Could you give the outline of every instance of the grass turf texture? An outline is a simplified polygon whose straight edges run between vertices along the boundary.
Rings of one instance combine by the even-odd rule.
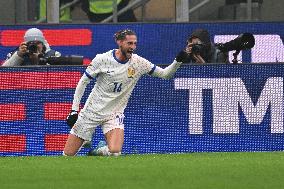
[[[30,189],[35,188],[39,189],[52,188],[64,189],[77,188],[96,188],[100,189],[109,188],[129,188],[133,189],[142,188],[157,188],[161,189],[172,188],[218,188],[241,189],[239,188],[259,189],[261,188],[274,189],[284,188],[284,152],[262,152],[240,153],[202,153],[180,154],[161,154],[139,155],[127,155],[119,157],[36,157],[0,157],[0,187],[4,189],[13,188]]]

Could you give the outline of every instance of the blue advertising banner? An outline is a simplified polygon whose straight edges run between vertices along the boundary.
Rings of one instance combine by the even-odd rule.
[[[95,55],[117,47],[113,37],[114,33],[119,30],[128,28],[136,31],[138,38],[138,44],[137,53],[156,64],[168,64],[172,62],[178,52],[184,48],[187,39],[191,32],[198,28],[203,28],[208,30],[212,41],[216,43],[223,43],[232,40],[242,33],[248,32],[254,34],[256,41],[255,47],[250,50],[242,52],[238,57],[241,62],[249,63],[252,62],[284,62],[284,47],[283,43],[284,33],[284,23],[280,22],[270,23],[255,23],[214,23],[210,24],[202,23],[196,23],[144,24],[106,24],[84,25],[51,25],[29,26],[1,26],[0,33],[0,60],[5,60],[6,54],[16,48],[22,42],[24,33],[28,29],[32,27],[37,27],[42,30],[52,48],[60,52],[64,55],[82,55],[90,62],[95,56]],[[231,52],[230,54],[230,60],[233,59]]]
[[[284,64],[240,64],[238,65],[183,65],[176,74],[175,78],[168,80],[164,80],[147,76],[141,78],[133,92],[125,112],[125,143],[123,149],[123,154],[142,153],[163,153],[249,151],[284,151],[283,90]],[[61,155],[69,129],[65,122],[66,116],[70,110],[76,85],[86,67],[34,67],[26,68],[0,68],[0,152],[0,156],[31,155]],[[103,137],[101,129],[97,127],[93,142],[94,147]],[[88,87],[82,100],[83,105],[94,83],[93,81]],[[88,152],[85,148],[78,154],[83,155]]]

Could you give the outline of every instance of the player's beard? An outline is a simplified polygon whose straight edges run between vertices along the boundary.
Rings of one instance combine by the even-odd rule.
[[[125,59],[130,59],[131,58],[134,51],[134,50],[125,49],[121,48],[122,55],[125,57],[127,58]]]

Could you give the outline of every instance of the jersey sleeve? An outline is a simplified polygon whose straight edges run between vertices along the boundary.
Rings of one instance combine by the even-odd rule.
[[[92,61],[85,71],[85,72],[78,83],[75,92],[72,106],[72,110],[79,111],[80,102],[83,95],[85,91],[86,86],[91,82],[89,81],[93,79],[99,74],[100,70],[100,67],[101,59],[99,55],[97,55]]]
[[[156,65],[152,63],[146,59],[141,57],[139,57],[138,63],[140,68],[143,73],[143,74],[147,74],[151,75],[154,71],[156,69]]]
[[[100,71],[100,63],[101,63],[100,59],[101,59],[99,55],[97,55],[92,61],[89,65],[85,71],[85,75],[90,79],[94,79],[98,74]]]

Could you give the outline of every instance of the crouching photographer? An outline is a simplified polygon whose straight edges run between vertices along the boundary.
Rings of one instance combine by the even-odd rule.
[[[52,50],[47,42],[44,37],[42,31],[36,28],[31,28],[26,31],[24,37],[24,42],[21,43],[19,47],[7,55],[7,57],[5,61],[2,66],[20,66],[39,65],[40,63],[40,59],[46,59],[49,57],[59,57],[62,55],[58,51]]]
[[[196,29],[196,30],[192,32],[187,41],[187,44],[184,50],[183,50],[177,55],[176,59],[178,62],[189,63],[229,63],[228,54],[227,52],[223,52],[219,50],[217,46],[213,43],[211,42],[210,37],[210,36],[207,30],[203,29]]]

